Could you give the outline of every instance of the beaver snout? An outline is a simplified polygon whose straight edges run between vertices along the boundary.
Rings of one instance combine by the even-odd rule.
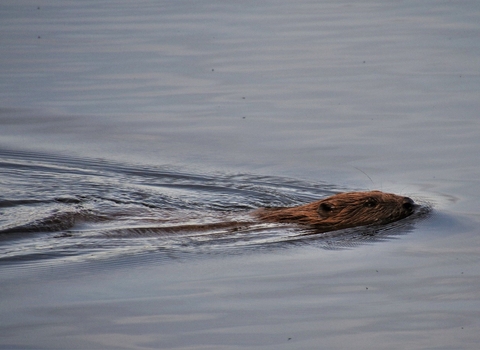
[[[407,213],[412,214],[415,209],[416,205],[414,201],[410,198],[408,197],[404,197],[403,200],[402,207]]]

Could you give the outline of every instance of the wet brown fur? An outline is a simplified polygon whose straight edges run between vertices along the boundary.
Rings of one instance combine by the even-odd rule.
[[[369,191],[367,192],[350,192],[337,194],[327,198],[308,204],[294,207],[284,208],[263,208],[254,212],[255,216],[264,222],[281,223],[293,223],[310,226],[324,232],[347,228],[377,224],[385,224],[399,220],[411,215],[414,211],[415,205],[412,199],[394,194],[377,191]]]

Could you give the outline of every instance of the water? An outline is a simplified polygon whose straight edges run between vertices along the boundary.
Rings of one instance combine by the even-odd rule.
[[[279,349],[285,348],[438,349],[477,349],[479,340],[479,166],[480,8],[476,1],[410,1],[386,3],[381,1],[261,2],[125,2],[5,1],[0,9],[0,156],[0,348],[138,348]],[[185,230],[183,225],[249,220],[248,211],[263,206],[297,205],[342,191],[377,189],[413,197],[425,209],[410,218],[379,229],[349,230],[320,235],[294,227],[259,224],[237,228],[219,227],[202,231]]]
[[[329,249],[340,248],[407,232],[414,221],[431,213],[427,202],[406,220],[383,227],[347,230],[325,234],[292,225],[257,223],[250,214],[254,209],[269,206],[295,206],[339,192],[333,185],[304,182],[287,178],[240,174],[190,174],[167,168],[149,168],[82,159],[53,157],[33,153],[4,151],[1,166],[6,180],[2,189],[0,235],[3,241],[0,255],[3,262],[23,262],[38,267],[44,258],[48,265],[64,264],[68,260],[78,261],[135,255],[138,259],[157,251],[161,258],[181,257],[185,254],[214,253],[236,253],[254,249],[272,249],[272,245],[300,244],[315,240]]]

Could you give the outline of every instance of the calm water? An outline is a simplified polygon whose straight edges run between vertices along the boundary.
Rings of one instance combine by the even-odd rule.
[[[0,349],[62,349],[66,348],[161,349],[477,349],[480,338],[480,182],[480,4],[476,1],[361,1],[167,2],[145,1],[4,1],[0,7],[0,304]],[[291,226],[255,225],[235,230],[225,228],[171,233],[177,226],[231,220],[248,220],[248,211],[258,207],[301,204],[341,191],[377,189],[410,196],[423,206],[415,216],[378,230],[363,229],[316,235]]]

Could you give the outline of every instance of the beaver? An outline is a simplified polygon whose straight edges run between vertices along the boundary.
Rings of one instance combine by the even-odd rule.
[[[404,218],[412,214],[417,206],[411,198],[389,193],[378,191],[369,191],[365,192],[349,192],[336,194],[327,198],[307,204],[293,207],[269,208],[262,208],[257,210],[252,214],[262,222],[279,223],[293,223],[312,227],[318,232],[325,232],[360,226],[384,224],[390,223]]]
[[[320,233],[361,226],[387,224],[404,218],[412,214],[417,206],[411,198],[379,191],[370,191],[366,192],[352,192],[340,193],[318,201],[303,205],[292,207],[260,208],[245,214],[240,221],[232,217],[230,221],[223,217],[219,217],[220,221],[195,224],[188,224],[170,225],[158,227],[136,228],[135,231],[161,232],[172,233],[217,230],[227,230],[238,231],[260,223],[279,223],[294,224],[314,229],[315,233]]]
[[[314,229],[314,233],[320,233],[361,226],[387,224],[404,218],[414,213],[417,206],[411,198],[378,191],[368,191],[366,192],[350,192],[340,193],[311,203],[293,207],[260,208],[253,211],[244,213],[243,217],[232,216],[229,221],[223,214],[206,219],[204,223],[188,223],[182,224],[180,219],[169,223],[169,219],[163,220],[161,225],[134,227],[124,230],[126,233],[145,234],[202,232],[204,231],[219,230],[236,231],[248,228],[259,223],[280,223],[293,224]],[[37,229],[41,230],[55,222],[52,218],[47,218],[44,225],[38,223],[27,230],[31,231]],[[22,226],[22,232],[28,229]],[[12,230],[4,231],[0,233],[8,233]],[[56,226],[50,226],[55,231]]]

